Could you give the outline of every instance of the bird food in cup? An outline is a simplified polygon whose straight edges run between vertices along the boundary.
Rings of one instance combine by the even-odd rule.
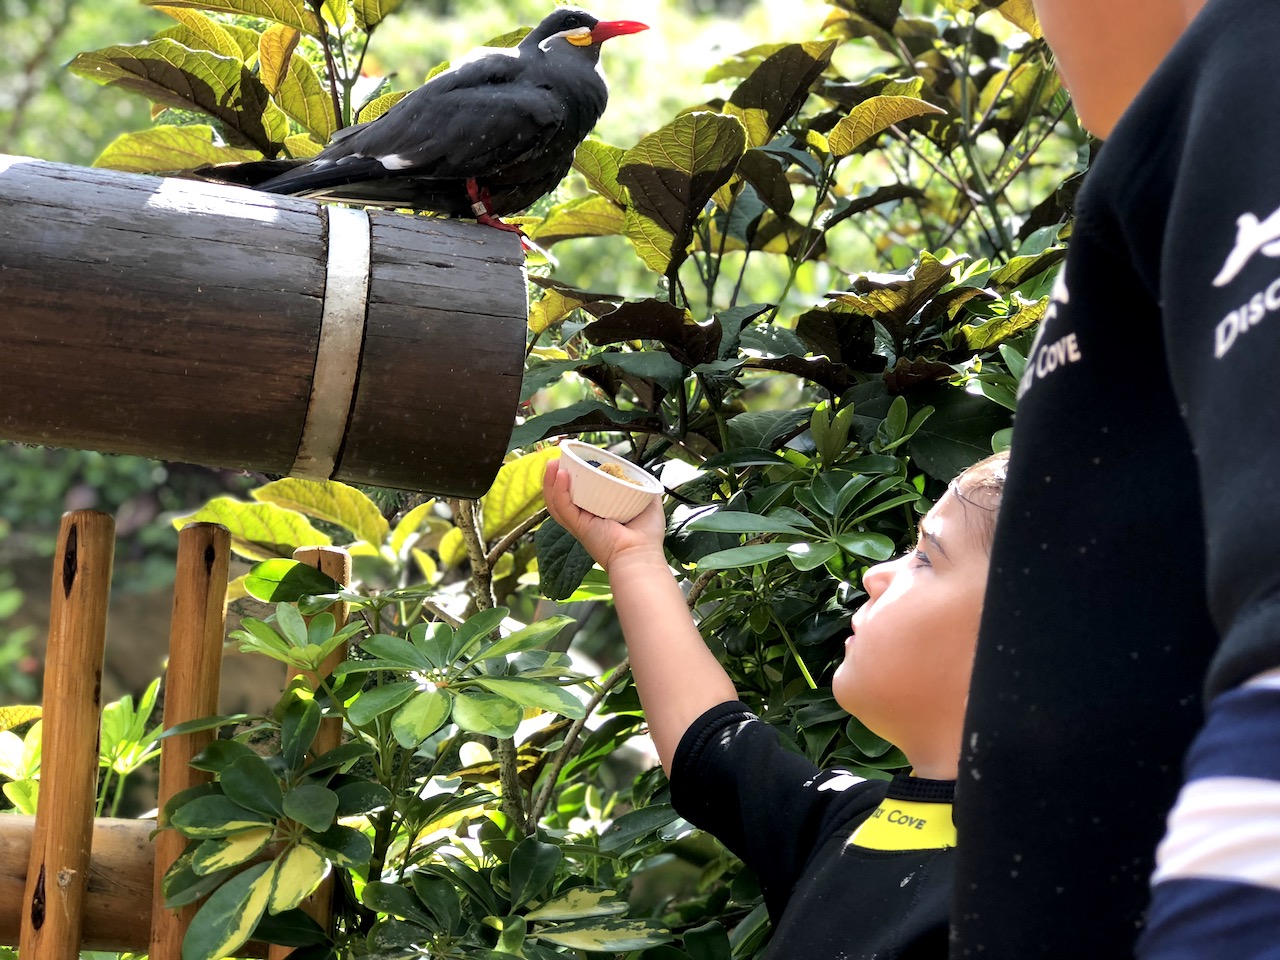
[[[566,441],[560,444],[562,468],[569,472],[572,501],[582,509],[601,517],[625,523],[637,516],[652,500],[661,495],[662,487],[658,481],[634,464],[609,452],[580,441]]]

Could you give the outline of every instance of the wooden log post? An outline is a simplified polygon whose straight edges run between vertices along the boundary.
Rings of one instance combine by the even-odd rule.
[[[345,549],[332,547],[303,547],[294,551],[293,558],[317,569],[345,587],[350,584],[352,572],[352,558]],[[333,878],[330,874],[315,891],[300,907],[326,930],[330,926]],[[312,754],[318,756],[340,745],[342,740],[342,721],[338,716],[324,719],[313,743]],[[327,658],[316,673],[312,674],[290,670],[286,678],[286,684],[296,676],[305,676],[313,689],[319,689],[322,679],[333,672],[348,656],[348,646],[345,642]],[[349,614],[349,604],[340,602],[332,605],[328,611],[334,615],[337,629],[346,625]],[[293,948],[273,945],[268,950],[268,960],[282,960],[293,952]]]
[[[98,769],[102,671],[114,544],[114,519],[107,514],[88,510],[68,513],[62,519],[55,556],[43,710],[42,763],[35,829],[28,861],[19,941],[22,960],[74,960],[79,954],[84,903],[92,839]]]
[[[148,943],[153,872],[153,850],[150,836],[155,824],[149,820],[100,818],[93,821],[92,847],[83,906],[79,950],[143,951]],[[36,818],[13,815],[0,816],[0,944],[18,944],[20,932],[19,919],[25,914],[23,894],[36,830]],[[65,956],[77,957],[74,951]]]
[[[523,254],[515,235],[470,223],[337,207],[230,186],[141,176],[0,155],[0,296],[7,314],[0,328],[0,438],[321,479],[326,477],[473,498],[487,490],[505,455],[518,401],[524,358],[527,305]]]
[[[192,523],[180,530],[169,651],[164,691],[164,727],[217,714],[222,656],[231,537],[225,527],[208,523]],[[198,906],[193,904],[172,911],[165,907],[162,878],[187,845],[187,839],[174,830],[160,830],[155,839],[153,882],[147,892],[150,903],[149,957],[153,960],[180,960],[183,939]],[[164,807],[175,794],[211,780],[212,774],[192,768],[189,762],[214,739],[214,730],[166,738],[162,743],[158,797],[158,827],[165,826]]]

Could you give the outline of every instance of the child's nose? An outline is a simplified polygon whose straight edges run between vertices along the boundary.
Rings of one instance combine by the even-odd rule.
[[[889,561],[870,567],[863,576],[863,588],[869,599],[873,600],[883,593],[891,582],[894,573],[896,561]]]

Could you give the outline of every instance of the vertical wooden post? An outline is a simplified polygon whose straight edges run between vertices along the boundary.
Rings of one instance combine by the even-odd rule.
[[[294,559],[320,570],[344,587],[350,583],[352,568],[351,555],[344,549],[332,547],[304,547],[296,550],[293,555]],[[313,894],[304,901],[301,908],[327,930],[330,918],[333,880],[331,876],[326,878]],[[340,745],[342,736],[341,718],[333,717],[323,721],[314,742],[313,753],[319,755]],[[347,658],[348,645],[344,643],[327,658],[316,673],[304,673],[315,690],[319,688],[321,679],[331,673]],[[338,602],[328,609],[335,617],[339,629],[346,624],[349,613],[349,604]],[[293,951],[292,947],[271,945],[267,960],[285,960]],[[291,670],[286,678],[286,684],[300,673]]]
[[[102,671],[114,544],[114,518],[96,511],[74,511],[62,517],[54,563],[50,623],[46,664],[41,777],[35,829],[24,892],[19,954],[25,960],[75,960],[79,951],[92,836],[98,767]]]
[[[225,526],[209,523],[192,523],[180,530],[168,661],[164,689],[164,727],[217,714],[230,554],[230,536]],[[199,904],[171,910],[165,907],[161,883],[165,873],[186,847],[186,839],[173,830],[161,830],[156,836],[149,954],[152,960],[180,960],[182,941]],[[212,774],[192,768],[189,761],[214,739],[214,730],[166,738],[162,743],[158,797],[157,827],[165,826],[164,807],[175,794],[210,780]]]

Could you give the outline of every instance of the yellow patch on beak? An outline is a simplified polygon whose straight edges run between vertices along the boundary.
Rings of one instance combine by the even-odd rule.
[[[566,40],[571,44],[582,47],[588,46],[594,43],[590,29],[586,28],[564,34]]]

